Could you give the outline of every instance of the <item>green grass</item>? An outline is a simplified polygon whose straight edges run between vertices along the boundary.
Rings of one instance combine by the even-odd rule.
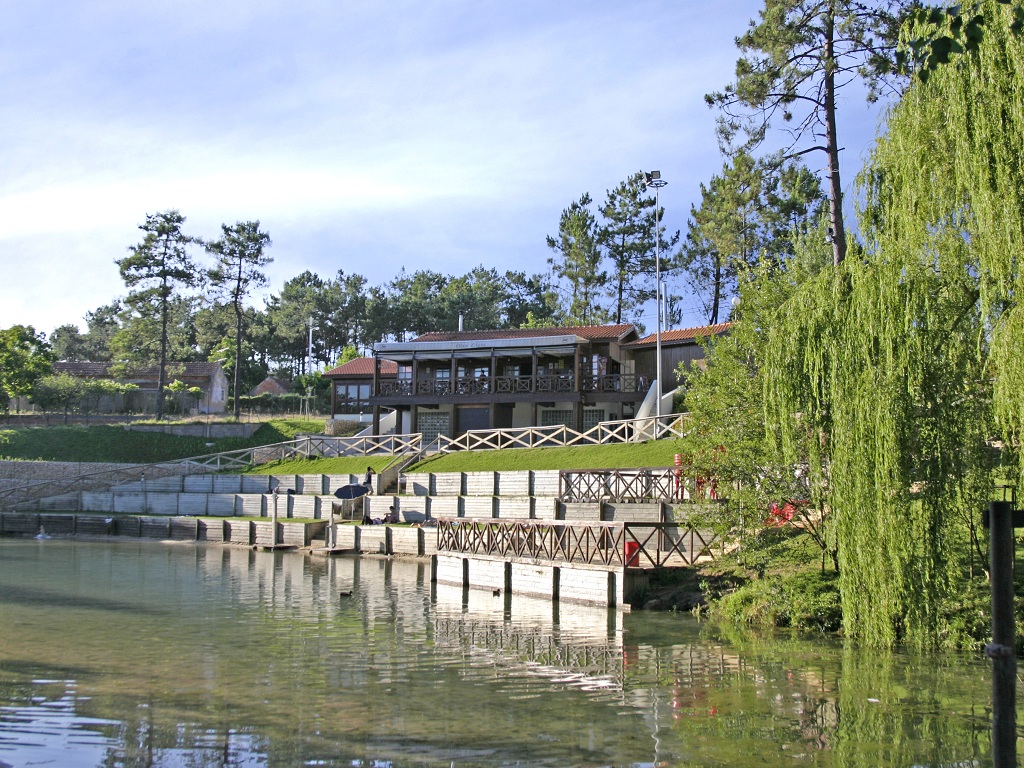
[[[660,440],[640,443],[543,448],[530,448],[484,451],[463,451],[438,455],[412,466],[407,472],[490,471],[664,467],[673,465],[675,454],[682,451],[681,440]]]
[[[259,474],[292,475],[309,474],[342,475],[348,474],[362,476],[368,466],[372,466],[375,472],[380,472],[395,459],[392,455],[359,456],[309,459],[293,459],[271,462],[242,470],[239,474]]]
[[[0,458],[9,459],[86,462],[145,463],[166,461],[225,451],[235,450],[291,440],[299,433],[307,432],[320,433],[323,429],[323,422],[319,420],[282,419],[265,422],[250,439],[234,438],[210,439],[199,437],[182,437],[157,433],[129,431],[120,426],[96,426],[40,427],[0,430]]]

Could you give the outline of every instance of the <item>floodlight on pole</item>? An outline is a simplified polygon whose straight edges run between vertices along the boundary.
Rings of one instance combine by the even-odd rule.
[[[660,210],[660,189],[668,184],[662,179],[660,171],[644,172],[645,187],[655,188],[656,199],[655,210],[656,258],[656,289],[657,311],[656,354],[656,415],[659,419],[656,431],[660,425],[660,421],[662,406],[662,353],[661,346],[662,324],[662,299],[660,261],[660,228],[659,224]]]

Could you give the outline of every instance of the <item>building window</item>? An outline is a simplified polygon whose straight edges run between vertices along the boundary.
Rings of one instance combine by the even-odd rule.
[[[336,384],[335,389],[336,396],[335,405],[335,414],[357,414],[369,412],[370,384],[352,384]]]

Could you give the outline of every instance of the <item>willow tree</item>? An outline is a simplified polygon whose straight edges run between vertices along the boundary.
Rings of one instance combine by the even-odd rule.
[[[1024,324],[1015,302],[1024,285],[1019,263],[1024,239],[1024,49],[1011,30],[1013,11],[993,0],[985,0],[986,33],[977,51],[936,69],[925,82],[916,81],[887,117],[888,132],[879,141],[862,179],[864,251],[801,285],[778,309],[764,349],[767,418],[783,449],[792,453],[808,430],[819,435],[829,476],[828,504],[836,526],[845,630],[851,637],[879,647],[902,641],[925,648],[942,642],[944,599],[964,584],[964,561],[972,545],[971,519],[991,489],[990,440],[998,429],[1009,446],[1016,446],[1024,416]]]

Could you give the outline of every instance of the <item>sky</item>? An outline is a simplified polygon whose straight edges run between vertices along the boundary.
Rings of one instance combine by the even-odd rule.
[[[126,293],[115,263],[143,238],[138,228],[147,214],[177,208],[186,218],[186,233],[214,239],[223,224],[257,219],[272,239],[269,285],[255,303],[306,269],[330,279],[340,270],[382,285],[404,268],[462,275],[474,267],[547,272],[546,235],[556,234],[560,212],[586,191],[598,200],[634,171],[658,169],[669,184],[660,192],[668,230],[684,229],[691,205],[699,202],[700,186],[723,168],[714,132],[715,116],[702,97],[732,81],[737,52],[733,42],[762,5],[754,0],[650,2],[643,0],[448,0],[369,2],[361,0],[143,0],[139,2],[92,0],[0,0],[0,328],[22,323],[47,333],[68,322],[85,329],[84,315]],[[877,118],[858,95],[843,94],[839,104],[847,188],[872,139]],[[703,322],[693,309],[682,318],[686,326]],[[821,174],[825,156],[805,158]]]

